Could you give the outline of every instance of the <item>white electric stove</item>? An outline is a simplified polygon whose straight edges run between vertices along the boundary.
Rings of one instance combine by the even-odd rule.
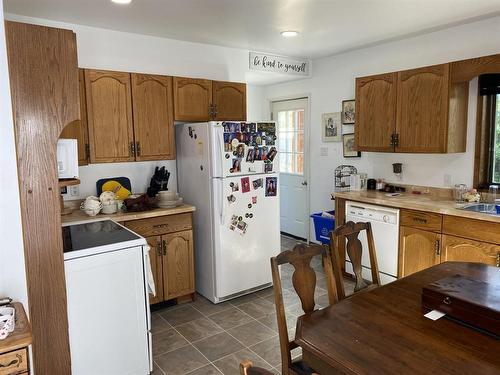
[[[77,375],[100,374],[115,375],[140,375],[149,374],[152,370],[151,337],[150,329],[151,325],[147,279],[148,248],[145,239],[124,227],[110,220],[106,220],[83,224],[70,225],[63,228],[64,257],[65,267],[72,374]]]

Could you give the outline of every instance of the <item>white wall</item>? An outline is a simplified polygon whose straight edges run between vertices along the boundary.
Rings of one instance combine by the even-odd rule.
[[[450,175],[452,185],[456,183],[472,183],[473,168],[474,124],[475,101],[470,102],[468,139],[466,153],[439,155],[363,153],[361,158],[343,159],[342,154],[342,143],[321,143],[321,113],[341,111],[341,100],[354,98],[355,88],[355,77],[407,69],[485,55],[500,53],[500,17],[490,19],[419,36],[316,60],[314,62],[314,76],[308,79],[264,87],[264,107],[269,117],[269,100],[280,97],[298,95],[309,93],[311,97],[311,129],[310,133],[311,167],[310,174],[311,202],[310,206],[312,212],[333,207],[328,195],[333,190],[333,171],[339,164],[352,164],[372,177],[383,177],[389,181],[398,182],[392,173],[392,162],[403,162],[403,183],[445,187],[444,175]],[[329,156],[320,156],[320,147],[327,147]],[[344,133],[353,132],[353,126],[344,126]]]
[[[224,80],[246,82],[252,73],[248,69],[248,50],[223,47],[114,31],[9,14],[8,19],[24,22],[71,29],[76,33],[78,49],[78,63],[80,67],[180,76],[199,77],[217,80]],[[155,166],[165,165],[172,174],[169,185],[170,189],[176,189],[176,161],[154,162],[99,164],[80,167],[80,178],[82,182],[79,188],[79,196],[65,197],[65,199],[81,198],[95,193],[95,182],[101,178],[123,176],[130,177],[134,192],[144,192],[148,185]],[[248,119],[262,119],[262,86],[248,85],[247,89],[248,97],[247,107]]]
[[[24,261],[24,252],[22,234],[16,154],[8,73],[3,16],[3,0],[0,0],[0,46],[0,166],[0,236],[2,240],[0,246],[0,296],[9,296],[16,300],[23,302],[27,309],[27,290]]]

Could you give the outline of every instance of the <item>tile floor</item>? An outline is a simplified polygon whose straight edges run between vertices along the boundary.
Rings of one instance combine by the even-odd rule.
[[[193,303],[175,306],[153,312],[152,317],[154,375],[239,375],[238,365],[244,359],[249,359],[256,365],[270,370],[275,374],[280,374],[281,361],[273,293],[272,287],[231,301],[215,305],[199,295]],[[296,319],[302,312],[299,299],[291,284],[292,266],[282,266],[281,271],[283,291],[288,327],[291,338],[294,334]],[[313,267],[317,271],[316,304],[320,306],[326,306],[328,302],[324,273],[321,266],[321,258],[313,259]],[[282,235],[281,251],[292,248],[298,241]],[[300,348],[293,352],[294,357],[300,355]]]

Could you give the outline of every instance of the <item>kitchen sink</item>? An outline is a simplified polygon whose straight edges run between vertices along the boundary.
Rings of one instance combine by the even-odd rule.
[[[479,203],[475,203],[477,204],[470,204],[465,206],[459,209],[461,209],[467,211],[474,212],[490,214],[496,214],[495,204]]]

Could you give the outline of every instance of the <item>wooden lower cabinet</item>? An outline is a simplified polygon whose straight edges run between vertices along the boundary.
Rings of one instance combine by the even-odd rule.
[[[400,228],[399,255],[399,277],[404,277],[419,271],[440,263],[440,242],[441,234],[423,230],[402,226]]]
[[[164,252],[163,257],[163,278],[165,298],[167,300],[194,293],[194,262],[193,239],[192,231],[184,231],[169,234],[162,236]]]
[[[443,235],[442,244],[442,252],[441,261],[455,261],[478,262],[500,267],[500,245],[498,245],[457,237],[447,235]]]
[[[150,305],[173,299],[177,299],[178,303],[194,299],[195,286],[194,253],[192,223],[191,214],[187,213],[180,214],[130,221],[125,223],[126,227],[145,237],[151,249],[150,254],[151,267],[156,289],[156,296],[150,295]]]
[[[150,304],[155,304],[164,301],[163,273],[163,262],[162,243],[161,236],[153,236],[145,238],[151,248],[149,254],[150,256],[151,268],[155,285],[156,292],[156,296],[150,295]]]

